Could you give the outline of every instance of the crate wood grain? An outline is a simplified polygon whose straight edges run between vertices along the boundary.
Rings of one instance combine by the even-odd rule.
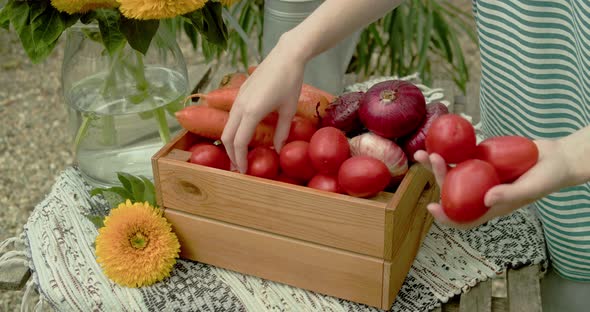
[[[158,202],[181,240],[183,257],[302,288],[381,308],[387,308],[391,306],[431,225],[432,219],[425,206],[440,195],[432,174],[420,165],[412,165],[395,193],[383,192],[371,199],[353,197],[197,165],[188,162],[190,155],[186,150],[199,139],[185,130],[153,157],[153,166]]]

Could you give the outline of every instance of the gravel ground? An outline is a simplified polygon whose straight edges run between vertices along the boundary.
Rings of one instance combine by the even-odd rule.
[[[72,154],[69,148],[70,136],[67,121],[67,112],[61,96],[60,80],[61,64],[63,53],[63,41],[43,64],[30,64],[14,32],[0,31],[0,208],[0,241],[19,234],[33,208],[49,191],[57,174],[67,166],[72,165]],[[0,292],[0,311],[15,311],[19,309],[23,291]],[[479,79],[479,55],[475,46],[463,38],[468,64],[472,70],[473,79]],[[189,46],[182,44],[188,63],[197,58]],[[451,0],[458,5],[470,9],[470,0]]]

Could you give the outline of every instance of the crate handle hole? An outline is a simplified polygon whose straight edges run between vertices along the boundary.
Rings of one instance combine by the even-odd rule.
[[[180,184],[185,191],[192,194],[199,196],[203,193],[202,192],[200,188],[189,182],[185,181],[180,181]]]

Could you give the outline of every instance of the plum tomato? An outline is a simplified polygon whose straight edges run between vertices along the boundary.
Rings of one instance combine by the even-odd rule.
[[[188,160],[192,163],[206,166],[226,170],[230,170],[230,160],[224,148],[223,147],[208,143],[196,143],[199,144],[190,150],[192,150],[190,159]]]
[[[496,169],[501,183],[511,183],[527,171],[537,163],[539,153],[536,144],[531,140],[527,138],[519,136],[499,136],[489,138],[483,141],[476,147],[475,158],[488,162]]]
[[[340,193],[344,194],[345,193],[339,185],[337,176],[330,174],[318,173],[308,182],[307,186],[315,189],[327,191],[329,192]]]
[[[284,145],[280,151],[279,157],[280,169],[289,177],[301,181],[309,181],[316,173],[309,156],[309,143],[304,141],[293,141]]]
[[[279,157],[276,151],[268,147],[260,146],[254,148],[250,150],[247,156],[248,164],[248,168],[246,174],[250,175],[269,179],[273,179],[277,177],[279,170]]]
[[[376,195],[387,187],[391,179],[391,175],[388,169],[383,162],[373,157],[367,156],[353,156],[342,163],[338,172],[338,181],[343,190],[349,195],[357,197],[371,197]]]
[[[317,127],[314,122],[306,118],[298,116],[294,116],[291,125],[290,131],[286,143],[299,140],[309,142],[314,133],[317,131]]]
[[[476,220],[487,212],[488,208],[484,203],[484,199],[486,192],[494,186],[499,184],[500,180],[493,166],[485,161],[474,159],[470,159],[459,164],[448,172],[443,182],[441,196],[441,204],[447,217],[453,221],[459,223],[467,223]]]
[[[457,164],[461,162],[472,158],[476,147],[476,137],[474,128],[468,120],[456,114],[445,114],[434,120],[429,129],[426,136],[426,150],[429,154],[436,153],[440,155],[448,164]]]
[[[350,146],[347,138],[342,131],[334,127],[323,127],[316,131],[309,142],[309,156],[314,167],[319,172],[333,174],[337,173],[342,163],[350,157]]]

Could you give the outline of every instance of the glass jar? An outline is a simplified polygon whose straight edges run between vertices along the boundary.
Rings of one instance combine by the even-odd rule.
[[[174,113],[183,107],[183,100],[189,93],[187,68],[181,51],[171,30],[162,22],[145,55],[131,48],[128,43],[116,52],[109,54],[102,43],[98,26],[94,24],[86,25],[79,23],[69,28],[66,33],[66,43],[62,68],[62,84],[63,94],[68,110],[75,162],[90,185],[103,187],[119,184],[116,172],[123,172],[152,178],[151,157],[181,129],[175,117]]]

